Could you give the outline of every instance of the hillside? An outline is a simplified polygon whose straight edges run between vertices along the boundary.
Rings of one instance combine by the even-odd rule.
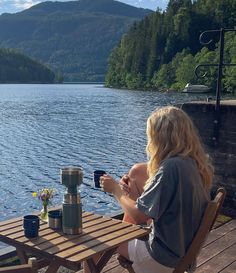
[[[215,0],[212,6],[212,0],[170,0],[165,12],[156,11],[132,26],[116,48],[112,52],[109,58],[109,65],[108,72],[106,76],[106,85],[112,87],[121,87],[133,89],[146,89],[165,90],[169,89],[182,90],[187,83],[198,84],[207,84],[213,91],[216,88],[217,66],[209,68],[201,73],[208,72],[205,78],[196,78],[194,71],[195,67],[200,64],[217,64],[219,59],[219,33],[215,32],[203,37],[206,42],[212,40],[213,42],[203,47],[199,41],[199,36],[203,31],[210,30],[219,30],[220,28],[231,29],[235,29],[236,23],[236,0]],[[224,63],[236,63],[236,31],[231,32],[225,32],[225,45],[224,52],[225,54]],[[236,88],[236,67],[224,67],[223,88],[225,92],[233,92]]]
[[[19,13],[13,14],[2,14],[0,17],[0,47],[11,48],[17,49],[25,54],[46,64],[56,72],[62,72],[66,81],[103,81],[107,66],[107,59],[111,50],[134,22],[141,19],[152,11],[133,7],[113,0],[79,0],[81,1],[59,2],[43,2]]]
[[[0,49],[0,83],[54,83],[56,79],[55,75],[50,69],[43,65],[22,54],[16,52],[12,50],[6,49]]]

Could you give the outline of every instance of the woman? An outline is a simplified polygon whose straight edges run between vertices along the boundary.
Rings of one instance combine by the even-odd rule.
[[[147,164],[147,172],[148,178],[145,183],[144,190],[140,197],[135,201],[127,195],[130,187],[124,187],[127,177],[122,179],[121,187],[110,175],[104,175],[101,179],[101,186],[104,191],[112,193],[120,204],[125,214],[129,216],[136,222],[147,222],[151,217],[152,221],[152,231],[147,242],[139,240],[134,240],[121,246],[117,251],[123,256],[132,261],[135,272],[139,273],[167,273],[172,272],[179,261],[184,255],[198,228],[209,198],[209,192],[211,187],[213,174],[213,169],[205,152],[202,146],[198,135],[190,119],[185,112],[178,108],[170,106],[162,108],[151,114],[147,121],[147,136],[148,140],[146,150],[149,160]]]

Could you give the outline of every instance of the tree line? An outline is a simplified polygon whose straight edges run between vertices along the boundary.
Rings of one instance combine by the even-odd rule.
[[[207,70],[207,77],[198,79],[193,72],[197,64],[218,63],[219,57],[219,35],[215,32],[210,37],[214,42],[203,48],[199,41],[199,36],[203,31],[223,28],[232,29],[236,27],[236,2],[233,0],[215,0],[213,5],[212,0],[170,0],[167,7],[166,11],[158,10],[152,14],[144,18],[141,22],[133,24],[129,31],[123,36],[118,46],[114,48],[109,57],[109,65],[106,77],[106,86],[122,88],[139,89],[168,90],[166,89],[182,90],[187,83],[198,84],[205,84],[214,89],[216,85],[217,71],[216,67],[209,67]],[[236,63],[236,32],[228,32],[225,37],[225,63]],[[224,77],[222,82],[224,91],[231,92],[236,89],[236,67],[224,67]]]
[[[58,76],[46,66],[26,56],[11,49],[6,49],[2,48],[0,51],[0,83],[50,83],[59,82],[63,80],[60,76]]]

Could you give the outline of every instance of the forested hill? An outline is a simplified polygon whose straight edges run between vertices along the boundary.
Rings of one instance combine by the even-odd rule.
[[[136,8],[114,0],[78,0],[80,1],[58,2],[43,2],[21,12],[14,14],[2,14],[0,17],[0,47],[11,48],[17,49],[25,54],[46,64],[55,71],[63,74],[65,81],[104,81],[104,77],[107,69],[107,59],[112,48],[116,45],[123,35],[135,21],[138,21],[153,11],[145,9]]]
[[[132,89],[151,89],[162,90],[173,89],[181,90],[188,82],[192,83],[205,84],[215,90],[217,74],[217,67],[212,67],[207,70],[207,76],[203,79],[197,79],[194,73],[194,69],[196,65],[204,63],[217,63],[219,54],[218,44],[219,38],[219,33],[214,32],[212,36],[203,36],[203,41],[208,41],[212,38],[215,43],[203,48],[199,41],[199,37],[200,33],[206,30],[216,30],[222,28],[231,29],[236,28],[236,0],[170,0],[165,12],[158,11],[150,15],[138,23],[134,24],[127,34],[124,35],[119,44],[112,52],[109,58],[109,68],[106,77],[106,85],[114,87],[124,87]],[[236,32],[227,32],[225,38],[225,63],[236,63]],[[223,87],[225,91],[231,91],[236,90],[236,67],[231,66],[224,70]]]
[[[9,49],[0,49],[0,83],[53,83],[56,81],[56,77],[54,73],[50,69],[43,65],[35,61],[28,57]]]

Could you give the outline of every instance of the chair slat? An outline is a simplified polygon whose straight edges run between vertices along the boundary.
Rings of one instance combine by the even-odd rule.
[[[30,265],[19,265],[17,266],[12,266],[4,267],[0,268],[0,272],[3,273],[32,273],[32,269]]]
[[[36,258],[33,257],[29,259],[28,264],[12,266],[1,267],[0,269],[0,273],[37,273],[38,266]]]

